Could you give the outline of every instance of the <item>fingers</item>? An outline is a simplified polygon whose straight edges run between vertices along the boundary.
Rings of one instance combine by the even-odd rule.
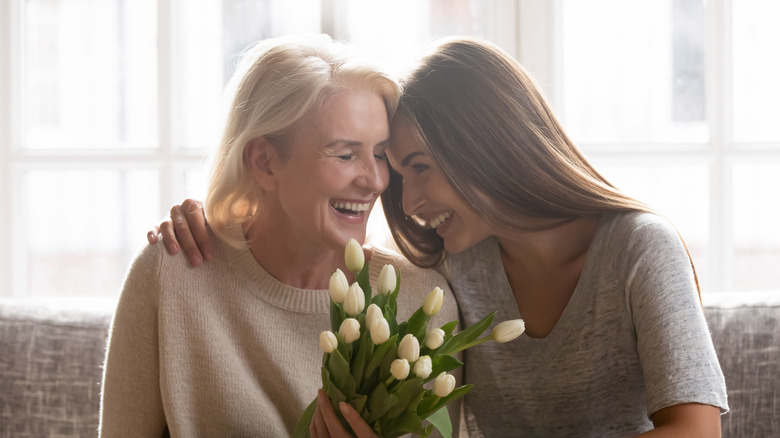
[[[355,433],[358,438],[378,438],[371,426],[363,420],[359,413],[349,404],[345,402],[341,402],[339,405],[340,411]]]
[[[148,243],[152,244],[156,244],[157,243],[159,239],[160,227],[158,226],[154,226],[148,231],[147,236]]]
[[[313,418],[310,428],[309,432],[311,438],[329,438],[329,434],[327,430],[323,416],[318,403]]]
[[[182,248],[193,266],[199,266],[203,261],[203,256],[190,229],[188,221],[188,216],[183,206],[179,205],[174,205],[170,211],[170,225],[166,224],[167,221],[160,225],[163,233],[163,238],[166,244],[177,245]]]
[[[321,388],[318,392],[318,399],[317,406],[310,430],[311,437],[334,437],[338,438],[354,436],[346,430],[337,416],[330,399]],[[352,406],[345,402],[340,402],[339,407],[341,412],[358,438],[378,438],[372,428],[364,421],[360,415]]]
[[[182,209],[186,214],[185,218],[196,242],[205,260],[210,260],[213,253],[213,247],[207,229],[204,210],[201,202],[187,198],[182,204]]]

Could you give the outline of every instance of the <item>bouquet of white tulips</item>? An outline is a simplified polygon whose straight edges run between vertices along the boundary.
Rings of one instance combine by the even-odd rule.
[[[453,354],[488,340],[507,343],[524,332],[523,320],[505,321],[494,328],[489,336],[479,337],[492,323],[495,312],[470,327],[454,334],[459,321],[452,321],[438,328],[428,329],[429,319],[441,309],[444,297],[443,289],[437,287],[428,295],[423,304],[406,322],[396,322],[397,300],[400,287],[400,272],[396,274],[393,265],[385,265],[380,272],[376,295],[372,294],[362,248],[356,240],[350,239],[347,245],[345,259],[347,268],[354,273],[356,281],[350,286],[343,271],[337,269],[330,278],[331,303],[330,307],[331,329],[320,334],[320,346],[324,353],[321,369],[323,389],[333,403],[336,412],[340,417],[339,402],[349,402],[380,437],[390,438],[412,433],[424,437],[433,432],[434,426],[445,438],[452,435],[452,427],[446,404],[462,397],[471,389],[471,384],[455,388],[456,380],[449,372],[463,365]],[[310,424],[316,407],[316,397],[298,421],[293,437],[308,437]],[[432,380],[434,385],[424,385]]]

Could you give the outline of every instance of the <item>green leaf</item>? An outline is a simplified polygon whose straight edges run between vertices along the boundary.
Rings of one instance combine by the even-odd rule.
[[[420,418],[413,411],[406,410],[398,417],[388,420],[381,428],[381,433],[384,438],[397,437],[409,433],[413,433],[421,436],[425,431]]]
[[[359,285],[364,293],[365,299],[364,303],[371,303],[372,297],[372,290],[370,285],[369,274],[370,269],[369,268],[370,263],[367,260],[360,272],[356,276],[355,280]],[[363,309],[363,313],[365,313],[367,306],[366,304],[366,308]]]
[[[451,420],[446,406],[443,406],[428,417],[427,416],[427,420],[439,431],[443,438],[451,438],[453,430]]]
[[[445,338],[447,336],[451,336],[453,331],[457,326],[459,322],[459,321],[455,320],[447,323],[442,326],[441,327],[445,334]]]
[[[368,403],[367,403],[369,415],[365,419],[367,423],[372,424],[384,415],[393,405],[397,404],[398,398],[395,394],[388,394],[384,382],[379,382],[368,397]]]
[[[350,367],[346,360],[338,350],[334,350],[330,355],[327,365],[332,382],[342,393],[350,396],[355,393],[356,387],[356,383],[350,372]]]
[[[309,429],[316,409],[317,399],[316,397],[308,406],[304,411],[297,423],[292,434],[292,438],[310,438]]]
[[[366,404],[368,396],[360,394],[349,401],[349,402],[356,410],[358,412],[362,414]]]
[[[450,355],[436,355],[432,360],[432,372],[427,380],[435,379],[440,373],[444,372],[448,372],[462,366],[463,362],[454,357]]]
[[[392,354],[394,359],[396,355],[397,349],[396,343],[397,335],[392,335],[389,339],[374,350],[365,368],[363,376],[364,379],[371,375],[384,361],[387,355]]]
[[[366,362],[371,358],[373,350],[373,343],[370,337],[368,330],[365,330],[361,335],[359,349],[352,363],[352,375],[357,385],[360,385],[363,380],[363,374],[366,366]]]
[[[408,320],[407,334],[413,334],[420,342],[422,344],[424,340],[427,329],[427,325],[430,317],[424,313],[424,312],[421,306]]]
[[[416,409],[416,404],[413,408],[412,405],[419,396],[423,394],[423,383],[422,379],[416,377],[405,380],[393,389],[393,393],[398,397],[398,401],[386,414],[386,418],[394,418],[402,414],[405,410],[412,409]]]
[[[334,302],[335,301],[330,300],[330,313],[331,331],[334,333],[338,333],[339,328],[345,317],[345,314],[341,305]]]
[[[417,408],[417,413],[421,419],[425,419],[431,415],[440,408],[448,403],[464,396],[470,391],[473,385],[469,384],[470,385],[464,385],[453,390],[448,396],[444,397],[433,396],[430,398],[423,399],[419,404]]]
[[[493,312],[472,326],[466,329],[461,331],[445,342],[438,350],[438,354],[442,355],[447,354],[452,354],[462,350],[464,346],[468,345],[483,333],[491,324],[496,312]]]

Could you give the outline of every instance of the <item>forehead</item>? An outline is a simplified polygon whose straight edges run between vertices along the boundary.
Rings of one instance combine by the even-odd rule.
[[[410,124],[401,117],[394,119],[391,125],[391,140],[390,145],[386,152],[391,165],[395,169],[400,169],[405,158],[413,154],[417,154],[423,152],[421,145]]]

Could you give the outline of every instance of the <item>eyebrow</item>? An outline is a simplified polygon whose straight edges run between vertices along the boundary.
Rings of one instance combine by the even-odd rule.
[[[401,162],[400,165],[402,168],[407,166],[411,160],[417,156],[423,155],[425,154],[421,151],[415,151],[406,156]]]
[[[335,146],[341,144],[348,146],[358,146],[363,144],[362,142],[344,139],[337,139],[325,145],[325,148]],[[381,141],[374,146],[387,147],[390,142],[389,138]]]

